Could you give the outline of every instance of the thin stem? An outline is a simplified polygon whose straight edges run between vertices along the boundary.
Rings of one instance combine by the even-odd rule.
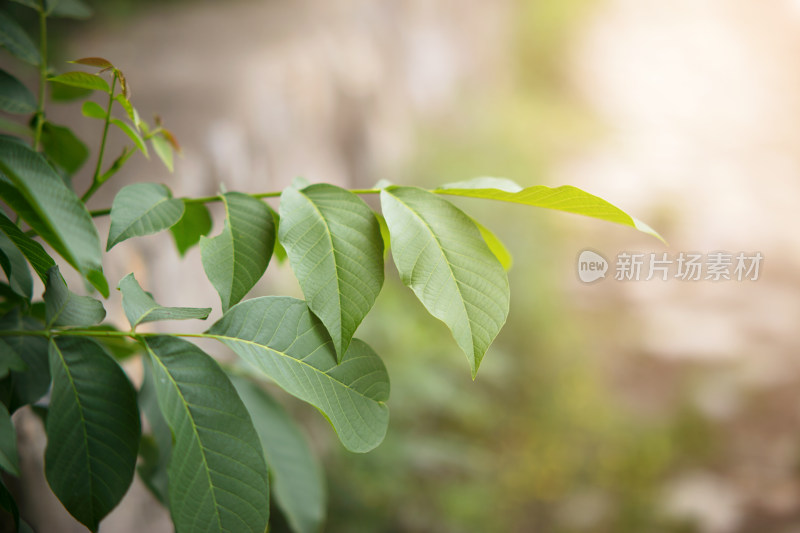
[[[112,76],[112,81],[106,113],[103,132],[97,163],[93,177],[92,183],[90,187],[82,197],[81,200],[85,202],[99,189],[103,182],[99,179],[101,170],[107,138],[110,123],[112,108],[114,100],[114,95],[117,79],[116,73]]]
[[[39,151],[41,146],[41,138],[44,120],[44,113],[46,92],[47,74],[47,44],[46,15],[43,9],[39,11],[40,31],[40,51],[41,59],[39,67],[40,80],[38,101],[35,120],[34,150]]]

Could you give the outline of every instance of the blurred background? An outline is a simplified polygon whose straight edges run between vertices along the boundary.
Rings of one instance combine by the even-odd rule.
[[[800,235],[795,228],[800,197],[800,2],[794,0],[326,0],[144,1],[96,0],[94,19],[57,25],[56,61],[103,55],[124,71],[132,88],[132,100],[143,115],[160,114],[184,147],[173,175],[155,162],[139,160],[92,199],[92,207],[108,207],[116,191],[129,181],[166,181],[177,195],[214,195],[220,188],[256,192],[282,189],[296,177],[366,188],[381,179],[427,187],[486,175],[508,177],[525,186],[573,184],[602,197],[658,229],[671,246],[625,227],[538,209],[465,200],[458,204],[505,240],[514,257],[510,321],[484,359],[476,382],[447,328],[431,319],[391,270],[374,311],[358,333],[384,357],[392,380],[391,421],[385,443],[367,455],[348,454],[316,411],[282,396],[288,408],[298,416],[326,470],[329,502],[326,532],[662,532],[699,533],[800,532],[800,274]],[[759,252],[764,256],[758,281],[603,281],[583,285],[576,275],[577,255],[588,247],[613,260],[619,252]],[[129,241],[111,251],[105,268],[111,281],[131,271],[165,305],[201,305],[218,300],[201,269],[198,249],[179,259],[167,234]],[[170,531],[167,515],[137,481],[101,532]],[[81,531],[40,484],[25,486],[28,516],[40,518],[40,531]],[[288,267],[273,266],[252,294],[301,294]],[[31,416],[22,429],[28,472],[41,472],[41,424]],[[56,121],[82,123],[79,134],[92,147],[99,141],[98,123],[80,119],[79,105],[49,109]],[[110,316],[124,323],[117,294],[111,296]]]

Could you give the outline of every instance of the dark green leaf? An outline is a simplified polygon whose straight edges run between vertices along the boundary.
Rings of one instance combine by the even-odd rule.
[[[10,113],[21,114],[33,113],[36,109],[36,100],[33,94],[16,78],[5,71],[0,69],[0,110]]]
[[[4,13],[0,11],[0,46],[4,47],[11,53],[20,59],[33,65],[39,65],[41,58],[39,51],[36,46],[21,26],[14,20]]]
[[[85,101],[82,106],[82,115],[91,118],[101,119],[103,120],[107,117],[106,110],[101,106],[93,101]]]
[[[49,16],[54,17],[81,19],[85,19],[91,17],[93,13],[92,9],[87,4],[81,0],[56,0],[57,3],[53,4],[53,0],[48,0],[48,4],[52,6],[49,11]]]
[[[50,375],[48,361],[48,346],[45,338],[34,336],[11,336],[0,339],[0,351],[4,354],[14,354],[25,362],[27,370],[19,372],[13,371],[4,379],[0,380],[0,401],[6,405],[11,413],[21,406],[34,403],[47,393],[50,386]],[[22,315],[17,311],[13,311],[0,318],[0,330],[27,331],[42,330],[43,326],[34,319]]]
[[[107,82],[99,75],[87,73],[82,71],[72,71],[47,79],[53,83],[58,83],[70,86],[84,89],[101,91],[110,94],[111,90]]]
[[[142,360],[144,372],[142,385],[138,396],[140,409],[149,423],[151,435],[143,435],[140,451],[143,460],[137,470],[146,486],[163,505],[168,505],[168,468],[173,442],[172,433],[159,408],[155,386],[152,365],[148,357]]]
[[[101,344],[117,361],[122,361],[142,351],[141,345],[128,339],[123,336],[107,336],[97,337],[95,340]],[[119,332],[119,330],[110,324],[103,324],[95,326],[87,327],[82,329],[104,333],[107,332]]]
[[[40,0],[11,0],[13,1],[20,4],[31,8],[36,10],[37,11],[41,11],[41,7]]]
[[[240,397],[249,411],[261,441],[265,457],[270,469],[273,493],[277,502],[295,533],[312,533],[320,531],[325,517],[326,503],[325,485],[321,465],[312,452],[304,435],[278,402],[255,384],[242,378],[231,378]]]
[[[16,438],[16,432],[12,422],[11,417],[5,405],[0,402],[0,469],[4,470],[18,477],[20,476],[19,465],[19,459],[17,451]]]
[[[411,288],[430,313],[441,320],[450,328],[457,343],[467,355],[474,379],[485,352],[505,322],[509,307],[509,286],[505,270],[486,244],[471,218],[447,201],[427,191],[410,187],[389,187],[381,191],[381,206],[391,234],[392,255],[403,283]]]
[[[48,278],[47,271],[56,264],[40,244],[26,235],[4,214],[0,211],[0,232],[4,233],[27,259],[44,284]]]
[[[3,509],[11,515],[14,525],[17,530],[17,533],[22,533],[18,507],[12,495],[6,486],[1,475],[0,477],[0,509]],[[2,514],[0,514],[0,524],[4,524]]]
[[[274,247],[275,231],[272,215],[264,202],[238,192],[232,192],[222,195],[226,210],[226,219],[222,233],[212,238],[201,237],[200,244],[202,262],[206,275],[221,297],[223,312],[240,301],[250,290],[265,272]]]
[[[11,288],[14,292],[28,301],[32,298],[33,290],[33,281],[25,257],[15,244],[4,232],[0,231],[0,265],[5,273]],[[5,216],[0,213],[0,216]]]
[[[53,162],[65,170],[72,175],[80,169],[88,158],[89,151],[85,144],[79,139],[74,134],[69,128],[53,124],[49,122],[44,122],[42,130],[42,144],[47,157]]]
[[[269,491],[268,476],[259,439],[248,413],[225,374],[214,360],[194,345],[178,338],[162,336],[147,338],[146,342],[154,368],[154,381],[160,408],[174,436],[174,444],[168,469],[169,483],[169,506],[177,532],[265,532],[269,516]]]
[[[107,245],[107,251],[118,243],[133,237],[148,235],[156,233],[168,228],[180,220],[184,212],[184,205],[183,201],[173,198],[171,192],[165,185],[150,183],[137,183],[127,186],[120,190],[112,203],[111,216],[111,223]]]
[[[79,521],[92,531],[97,531],[99,522],[116,506],[127,490],[133,478],[141,430],[135,390],[118,364],[94,340],[78,337],[62,337],[51,341],[49,353],[53,387],[46,429],[48,443],[45,453],[45,474],[51,488],[67,510]]]
[[[173,163],[173,151],[171,146],[167,139],[161,134],[157,134],[150,138],[152,146],[158,156],[170,172],[174,170]]]
[[[116,118],[113,118],[109,121],[116,126],[131,139],[139,150],[143,152],[146,157],[149,158],[149,153],[146,144],[136,130],[126,123]]]
[[[23,372],[28,368],[25,362],[20,355],[14,352],[5,342],[0,339],[0,348],[4,356],[0,361],[0,380],[6,378],[12,371],[19,372]]]
[[[370,347],[358,340],[353,340],[341,363],[337,365],[336,355],[329,335],[320,321],[312,315],[304,301],[287,297],[261,297],[245,301],[231,308],[208,332],[226,344],[245,360],[268,376],[289,393],[317,407],[332,424],[344,446],[354,452],[365,452],[371,450],[381,442],[387,429],[389,413],[385,403],[389,394],[389,380],[383,363]]]
[[[92,326],[99,323],[105,318],[106,312],[101,302],[90,297],[77,295],[69,290],[56,265],[49,270],[44,297],[46,309],[46,321],[48,327],[59,326]]]
[[[309,307],[325,325],[333,339],[338,359],[343,356],[357,328],[371,308],[381,289],[384,277],[383,246],[379,224],[372,211],[358,196],[344,189],[328,184],[316,184],[301,190],[286,188],[281,196],[281,212],[280,241],[286,249],[293,270],[302,289]]]
[[[200,203],[185,203],[185,209],[182,218],[174,225],[170,229],[175,242],[176,247],[180,255],[184,256],[187,251],[199,242],[201,236],[207,236],[212,228],[212,220],[209,212],[206,206]]]
[[[123,307],[132,329],[142,323],[165,320],[206,319],[212,308],[164,307],[155,302],[152,296],[144,291],[131,272],[121,280],[118,287],[123,296]]]
[[[0,139],[0,170],[13,182],[14,188],[0,187],[0,196],[40,235],[60,254],[86,277],[104,296],[108,297],[108,287],[102,274],[101,254],[98,234],[90,215],[81,201],[65,184],[40,155],[24,145],[5,139]]]

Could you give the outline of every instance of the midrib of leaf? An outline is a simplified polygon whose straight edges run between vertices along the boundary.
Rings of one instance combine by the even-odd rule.
[[[430,233],[434,241],[438,244],[438,248],[447,265],[457,289],[465,316],[469,325],[471,350],[473,352],[472,359],[475,360],[475,353],[473,324],[466,306],[466,301],[461,289],[460,284],[453,269],[453,266],[444,251],[444,247],[429,224],[412,208],[405,202],[396,195],[392,195],[395,199],[409,210],[415,218],[419,219],[420,221]],[[434,268],[429,275],[426,285],[435,272]],[[422,250],[414,262],[415,268],[419,258],[422,253]],[[390,195],[392,191],[387,191]],[[477,360],[474,364],[477,366]]]
[[[86,420],[84,416],[84,411],[73,377],[60,349],[55,341],[51,338],[50,344],[54,347],[63,368],[69,380],[70,389],[74,394],[80,417],[81,423],[81,428],[85,442],[89,443],[89,438],[86,430],[87,424]],[[92,472],[92,462],[89,453],[89,445],[84,446],[86,453],[86,463],[89,476],[89,480],[90,484],[94,485],[94,476]],[[92,516],[94,516],[94,498],[88,498]],[[94,487],[92,486],[91,493],[94,493]]]
[[[202,441],[197,430],[197,425],[188,407],[189,403],[186,400],[180,388],[167,367],[162,362],[149,346],[145,343],[147,350],[150,354],[157,362],[169,378],[171,384],[177,392],[179,397],[188,417],[191,422],[191,428],[199,448],[203,462],[205,474],[209,485],[215,512],[214,512],[220,531],[222,531],[222,525],[219,510],[220,507],[217,501],[215,490],[215,486],[210,476],[210,468],[207,460],[205,447],[202,445]]]

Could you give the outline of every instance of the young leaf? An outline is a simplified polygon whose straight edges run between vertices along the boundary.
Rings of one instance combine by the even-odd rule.
[[[510,270],[513,264],[513,260],[512,256],[500,239],[492,232],[477,221],[478,220],[472,219],[478,229],[487,245],[506,271]]]
[[[23,371],[12,371],[4,379],[0,380],[0,401],[6,405],[11,413],[21,406],[34,403],[47,393],[50,386],[50,375],[48,361],[48,344],[44,338],[33,336],[17,336],[15,337],[3,337],[0,346],[0,353],[14,355],[23,360],[27,368]],[[0,318],[0,330],[24,331],[29,330],[42,330],[42,325],[32,318],[21,315],[18,311],[13,311]]]
[[[81,0],[47,0],[48,5],[52,6],[48,9],[49,16],[54,17],[81,19],[85,19],[91,17],[93,13],[92,9],[85,3]]]
[[[150,138],[152,146],[158,156],[170,172],[173,172],[173,152],[169,142],[162,134],[157,134]]]
[[[116,118],[113,118],[109,121],[116,126],[131,139],[139,150],[149,159],[149,153],[146,144],[136,130],[126,123]]]
[[[137,470],[145,485],[163,505],[168,506],[168,476],[167,472],[173,443],[171,431],[159,408],[155,386],[152,364],[148,358],[144,358],[142,362],[144,378],[138,395],[139,407],[149,424],[152,435],[144,435],[140,447],[140,454],[143,459]]]
[[[280,241],[286,249],[292,267],[310,308],[327,328],[334,342],[337,358],[341,360],[357,328],[374,303],[381,289],[384,280],[383,247],[379,224],[372,211],[358,196],[344,189],[328,184],[316,184],[301,190],[286,188],[281,196],[281,212]]]
[[[93,101],[85,101],[82,106],[82,113],[84,117],[99,119],[104,120],[106,117],[106,110],[100,105]]]
[[[85,57],[87,58],[76,59],[78,60],[69,61],[69,63],[78,64],[99,68],[105,70],[114,68],[114,66],[111,62],[104,58],[98,57]]]
[[[19,464],[19,460],[16,443],[16,433],[9,413],[5,405],[0,402],[0,469],[4,470],[17,477],[20,477]]]
[[[3,12],[0,12],[0,46],[4,47],[11,53],[18,58],[30,64],[38,66],[41,60],[40,53],[36,46],[24,30],[18,23]]]
[[[476,180],[447,184],[433,192],[441,194],[496,200],[552,209],[578,214],[632,227],[657,238],[663,242],[663,238],[646,224],[631,216],[605,200],[572,186],[562,186],[555,188],[544,186],[535,186],[522,189],[512,181],[496,178],[480,178]]]
[[[106,317],[106,312],[101,302],[90,297],[77,295],[69,290],[56,265],[49,270],[44,296],[47,327],[60,326],[92,326],[101,322]]]
[[[208,209],[204,204],[198,203],[185,203],[185,209],[182,218],[170,228],[177,250],[182,258],[188,250],[199,242],[201,236],[207,236],[210,232],[212,228],[212,220]]]
[[[127,186],[120,190],[112,204],[111,215],[111,223],[106,250],[110,250],[113,246],[129,238],[153,234],[168,228],[180,220],[184,211],[184,205],[183,201],[173,198],[171,192],[165,185],[149,183],[136,183]]]
[[[93,91],[90,89],[57,83],[50,84],[50,97],[53,102],[62,103],[84,98],[90,95]]]
[[[361,341],[354,339],[341,363],[337,365],[335,350],[324,326],[309,310],[304,301],[288,297],[261,297],[245,301],[230,309],[208,332],[229,347],[242,358],[268,376],[289,393],[317,407],[331,423],[345,447],[353,452],[365,452],[374,448],[383,440],[388,424],[389,412],[385,403],[389,394],[389,378],[383,363],[370,347]]]
[[[43,283],[46,283],[48,278],[48,270],[56,264],[40,244],[23,233],[5,214],[0,211],[0,231],[8,237],[29,262]]]
[[[414,187],[391,187],[381,190],[381,206],[391,234],[392,255],[403,283],[411,288],[430,313],[441,320],[450,328],[457,343],[467,355],[474,378],[485,352],[505,322],[509,307],[509,287],[506,272],[485,243],[478,229],[469,217],[449,202],[429,192]]]
[[[99,237],[90,215],[81,201],[64,183],[43,158],[40,154],[17,142],[0,137],[0,170],[14,185],[9,187],[7,181],[0,189],[0,196],[44,239],[73,266],[87,278],[104,296],[108,297],[108,286],[102,273],[102,268]]]
[[[19,114],[28,114],[36,111],[36,100],[33,94],[16,78],[0,68],[0,110],[10,113]]]
[[[114,98],[123,108],[136,129],[138,131],[140,128],[140,118],[138,113],[129,100],[122,94],[118,94]]]
[[[152,296],[143,290],[131,272],[119,282],[118,289],[122,292],[123,300],[123,308],[132,328],[142,323],[165,320],[206,319],[212,308],[164,307],[156,303]]]
[[[168,468],[169,486],[169,507],[177,532],[243,532],[264,533],[269,517],[269,487],[267,470],[258,436],[248,413],[225,374],[214,360],[194,345],[175,337],[159,336],[145,339],[154,370],[154,382],[161,411],[174,436],[174,443]]]
[[[226,219],[222,233],[212,238],[200,237],[200,245],[202,262],[206,275],[220,296],[224,311],[240,301],[262,276],[267,268],[274,246],[275,232],[273,219],[265,203],[242,193],[232,192],[221,195],[226,209]]]
[[[107,82],[98,75],[88,73],[81,71],[72,71],[48,79],[48,81],[84,89],[101,91],[110,94],[111,90]]]
[[[77,337],[62,337],[50,341],[50,362],[53,384],[49,413],[46,420],[47,446],[45,453],[45,475],[53,491],[70,514],[92,531],[96,532],[100,521],[115,507],[127,490],[133,478],[141,430],[135,390],[118,364],[92,339]]]
[[[44,122],[42,130],[42,144],[45,153],[50,160],[65,170],[71,175],[78,171],[89,157],[89,151],[85,144],[79,139],[75,135],[69,128],[53,124],[49,122]]]
[[[325,485],[321,465],[311,450],[304,435],[280,404],[253,382],[235,376],[232,381],[240,397],[250,413],[262,444],[266,461],[270,468],[273,495],[295,533],[314,533],[320,531],[325,517],[326,503]]]
[[[16,294],[29,301],[32,297],[33,293],[33,282],[25,257],[16,246],[14,243],[4,232],[0,231],[0,265],[5,273],[10,287]]]

